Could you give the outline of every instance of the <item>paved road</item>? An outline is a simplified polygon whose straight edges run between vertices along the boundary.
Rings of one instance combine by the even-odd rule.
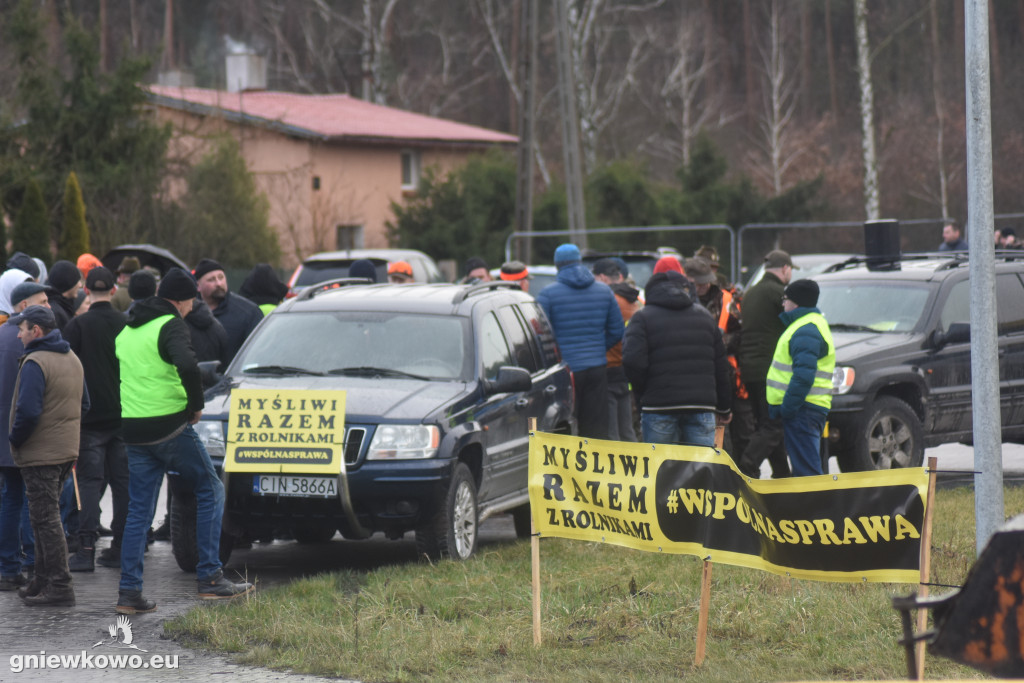
[[[0,593],[0,681],[44,681],[86,683],[97,681],[179,681],[213,677],[215,681],[258,683],[281,680],[289,683],[328,680],[236,665],[223,656],[189,649],[163,636],[163,622],[197,605],[194,575],[181,572],[175,564],[168,543],[157,542],[146,557],[145,594],[160,605],[155,613],[130,617],[135,644],[148,653],[111,648],[110,626],[116,623],[115,606],[119,570],[98,567],[94,574],[74,574],[78,604],[73,608],[27,608],[14,593]],[[396,563],[416,561],[415,547],[410,537],[396,542],[377,537],[366,541],[338,541],[309,547],[292,542],[277,542],[234,553],[227,569],[254,581],[262,588],[342,567],[365,569]],[[37,654],[42,650],[49,654],[104,654],[177,655],[179,668],[173,670],[38,670],[15,673],[10,670],[11,656]],[[948,445],[928,450],[925,454],[937,456],[939,468],[945,480],[973,484],[973,448],[961,445]],[[481,528],[481,545],[508,542],[516,537],[509,516],[500,516],[487,521]],[[1005,479],[1024,480],[1024,446],[1006,445],[1003,450]],[[108,501],[103,510],[111,510]]]
[[[195,574],[186,574],[177,567],[168,542],[156,542],[145,559],[145,595],[159,604],[157,612],[129,617],[134,641],[146,654],[132,649],[115,649],[108,629],[118,620],[115,611],[119,570],[97,566],[95,573],[74,573],[77,604],[72,608],[30,608],[22,604],[16,593],[0,593],[0,682],[33,681],[88,683],[95,681],[134,681],[161,682],[208,679],[236,683],[338,681],[236,665],[226,657],[185,647],[163,635],[163,622],[197,606]],[[329,544],[309,545],[278,541],[268,545],[256,544],[252,550],[236,550],[225,572],[244,577],[263,588],[342,567],[368,569],[395,563],[416,561],[415,545],[410,535],[400,541],[389,541],[380,536],[362,542],[337,539]],[[58,669],[12,672],[11,655],[53,654],[80,655],[83,650],[94,655],[136,654],[144,658],[154,655],[178,657],[178,669],[102,670],[76,670]],[[487,520],[481,527],[481,546],[516,539],[510,516],[504,515]],[[210,609],[218,609],[221,603],[206,603]],[[100,546],[106,546],[110,539],[101,539]]]

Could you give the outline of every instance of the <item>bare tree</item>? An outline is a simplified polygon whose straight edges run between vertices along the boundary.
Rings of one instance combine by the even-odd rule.
[[[942,79],[941,58],[938,22],[937,0],[930,0],[929,6],[930,16],[930,35],[932,50],[932,88],[936,122],[936,154],[939,188],[939,199],[941,216],[949,216],[948,179],[944,145],[944,138],[945,116],[942,93]]]
[[[712,23],[708,7],[689,7],[674,21],[646,25],[649,45],[671,45],[663,54],[655,55],[646,71],[646,82],[658,88],[639,87],[635,92],[636,97],[643,102],[653,121],[665,124],[651,126],[651,131],[640,146],[646,153],[685,165],[689,164],[693,142],[702,130],[721,127],[734,117],[725,113],[724,90],[714,85],[711,77],[717,73],[719,47],[716,34],[708,30]],[[672,131],[667,136],[664,127]]]
[[[878,178],[878,168],[875,139],[873,104],[873,89],[871,75],[870,45],[868,41],[866,0],[854,0],[854,17],[855,21],[858,71],[861,95],[860,106],[864,168],[864,206],[867,220],[876,220],[880,217]]]
[[[518,108],[524,106],[523,84],[519,83],[516,77],[516,69],[501,38],[502,29],[510,23],[514,23],[514,18],[509,16],[509,12],[515,13],[514,4],[493,0],[477,0],[477,5],[490,42],[491,50]],[[535,135],[532,146],[534,159],[540,172],[545,188],[551,185],[551,178],[543,152]],[[527,49],[524,45],[519,49]]]
[[[664,0],[656,0],[647,4],[635,5],[609,0],[581,0],[569,3],[569,22],[572,35],[572,65],[576,87],[578,112],[585,170],[589,173],[596,165],[600,137],[615,120],[624,101],[634,89],[651,51],[648,34],[642,21],[645,15],[662,4]]]
[[[787,188],[784,178],[788,170],[804,151],[793,138],[792,129],[798,101],[797,94],[798,75],[787,63],[785,46],[789,41],[779,0],[770,0],[767,36],[759,47],[763,85],[762,89],[763,111],[758,124],[759,137],[754,141],[767,163],[755,164],[754,169],[768,182],[774,196],[780,196]]]
[[[386,104],[385,87],[383,76],[383,60],[386,52],[385,37],[390,18],[398,0],[384,0],[377,21],[374,17],[374,0],[363,0],[363,20],[361,28],[362,37],[363,99],[380,104]]]

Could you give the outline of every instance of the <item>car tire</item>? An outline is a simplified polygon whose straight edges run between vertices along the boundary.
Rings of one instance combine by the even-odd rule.
[[[532,535],[532,525],[531,508],[529,502],[511,510],[516,536],[521,539],[530,538]]]
[[[847,452],[846,461],[854,471],[864,471],[914,467],[921,467],[923,460],[923,429],[918,417],[906,402],[891,396],[883,396],[876,399],[873,406],[857,424],[854,432],[852,446]]]
[[[292,534],[297,542],[301,544],[320,544],[328,542],[333,538],[337,530],[333,527],[319,526],[309,526],[307,527],[293,527]]]
[[[194,493],[175,491],[171,501],[170,520],[170,532],[172,551],[176,562],[181,570],[186,572],[195,573],[198,562],[198,552],[196,540],[196,503]],[[219,547],[219,557],[222,565],[226,565],[231,555],[234,545],[234,539],[222,532]]]
[[[472,555],[476,548],[478,536],[478,518],[479,514],[476,485],[469,469],[465,464],[459,463],[455,467],[449,488],[445,496],[442,508],[433,519],[416,529],[416,541],[419,554],[431,560],[435,560],[446,557],[457,560],[466,560]]]

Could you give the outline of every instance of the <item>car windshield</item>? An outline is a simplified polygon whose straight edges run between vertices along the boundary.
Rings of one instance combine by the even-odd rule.
[[[325,375],[469,381],[473,374],[473,357],[469,341],[468,321],[464,318],[402,313],[317,311],[288,314],[276,314],[268,318],[232,365],[231,374],[235,376],[278,375]]]
[[[927,285],[901,282],[842,281],[838,282],[819,282],[820,292],[818,307],[826,317],[833,332],[855,331],[874,332],[894,332],[905,333],[913,330],[923,315],[930,291]]]

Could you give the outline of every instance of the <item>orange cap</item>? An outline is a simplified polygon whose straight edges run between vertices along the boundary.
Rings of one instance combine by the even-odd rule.
[[[387,274],[402,274],[413,278],[413,273],[411,265],[405,261],[397,261],[389,263]]]
[[[87,277],[88,273],[95,267],[103,265],[99,258],[89,253],[84,253],[78,257],[76,265],[81,273],[83,278]]]

